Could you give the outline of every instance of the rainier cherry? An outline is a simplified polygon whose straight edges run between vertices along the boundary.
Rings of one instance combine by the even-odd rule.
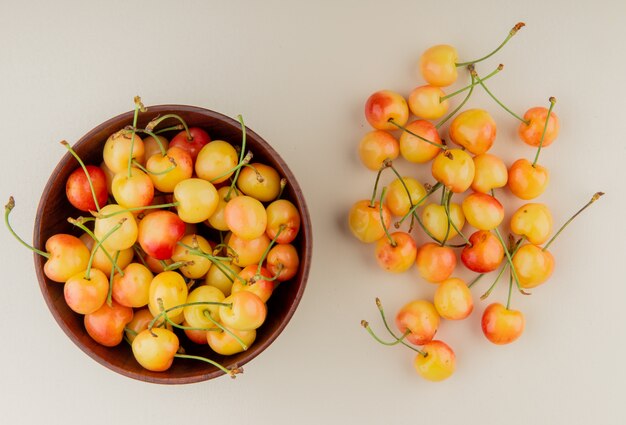
[[[480,109],[471,109],[463,112],[456,116],[451,123],[449,131],[451,140],[458,145],[462,146],[474,155],[478,155],[486,153],[492,146],[496,136],[496,123],[487,111]]]
[[[173,192],[176,185],[180,182],[191,177],[193,173],[193,160],[188,152],[175,146],[168,149],[166,155],[159,153],[152,155],[147,161],[146,166],[150,177],[156,189],[165,193],[169,193]]]
[[[416,203],[426,196],[426,191],[423,185],[415,179],[411,177],[403,177],[401,181],[399,177],[391,182],[388,188],[387,195],[385,199],[385,203],[392,215],[402,217],[406,215],[412,207]]]
[[[426,280],[433,283],[440,282],[450,277],[456,266],[457,260],[455,252],[452,248],[434,243],[426,243],[418,249],[416,260],[416,265],[420,275]]]
[[[256,330],[238,330],[233,328],[225,327],[227,331],[211,331],[206,333],[207,341],[211,349],[217,353],[223,355],[232,355],[243,351],[255,341],[256,337]],[[238,340],[233,337],[233,334],[240,339]],[[245,348],[241,343],[242,341],[245,345]]]
[[[134,339],[132,343],[132,350],[135,358],[141,366],[150,371],[160,372],[169,369],[179,348],[179,341],[177,336],[172,331],[162,328],[154,328],[150,330],[147,329],[140,332]]]
[[[433,124],[428,121],[422,120],[417,120],[410,123],[403,128],[403,132],[400,137],[400,152],[403,158],[410,162],[419,163],[424,163],[429,161],[436,157],[441,151],[442,141],[436,128]]]
[[[158,210],[147,215],[139,222],[137,239],[145,253],[159,260],[166,260],[171,258],[177,243],[184,236],[185,230],[185,223],[175,214],[169,211],[162,210]]]
[[[241,170],[237,180],[237,186],[241,192],[262,202],[270,202],[277,198],[280,192],[280,177],[278,173],[273,167],[259,163],[252,163]]]
[[[215,187],[208,181],[198,178],[190,178],[182,181],[177,184],[174,189],[174,201],[178,203],[177,208],[178,215],[185,223],[199,223],[208,219],[215,211],[219,202],[219,196]]]
[[[510,166],[508,173],[508,187],[514,195],[521,199],[528,200],[536,198],[544,192],[549,182],[549,173],[548,169],[538,164],[533,165],[526,159],[519,159]]]
[[[405,232],[398,231],[393,233],[388,237],[383,237],[376,243],[375,252],[376,260],[380,267],[387,271],[395,273],[401,273],[407,270],[414,264],[417,253],[416,243],[411,235]]]
[[[219,307],[219,315],[221,321],[225,326],[239,330],[251,330],[256,329],[262,325],[265,320],[267,313],[267,309],[265,303],[254,293],[247,291],[239,291],[241,292],[232,293],[229,297],[225,298],[223,302],[231,305],[223,305]]]
[[[111,190],[117,204],[124,208],[132,208],[143,207],[151,204],[154,196],[154,186],[150,177],[138,168],[131,167],[129,173],[125,170],[116,174],[113,179]]]
[[[107,251],[112,252],[123,250],[132,247],[137,240],[138,230],[137,224],[133,214],[117,204],[110,204],[100,209],[100,215],[96,217],[93,233],[99,241],[124,218],[125,220],[119,229],[110,235],[107,239],[103,241],[102,245]]]
[[[155,276],[150,284],[149,293],[149,307],[150,311],[155,317],[161,313],[161,309],[165,310],[185,303],[188,295],[188,289],[185,280],[180,274],[173,271],[165,271]],[[182,306],[169,312],[168,316],[171,321],[175,323],[181,323],[184,319]]]
[[[469,316],[473,310],[473,304],[472,295],[467,285],[463,280],[456,278],[451,278],[443,281],[439,284],[434,296],[434,305],[437,311],[442,318],[450,320],[462,320]]]
[[[556,101],[552,96],[550,99],[551,104],[549,109],[544,107],[534,107],[528,110],[524,115],[524,121],[519,124],[518,133],[521,139],[527,144],[534,147],[539,147],[540,143],[544,147],[548,146],[557,138],[559,131],[559,120],[555,113],[551,111]],[[541,141],[543,137],[543,142]]]
[[[378,171],[383,166],[386,161],[396,159],[399,154],[399,144],[395,137],[386,131],[376,130],[368,133],[361,139],[358,150],[360,159],[365,166],[371,170]]]
[[[184,307],[183,312],[186,323],[191,327],[197,328],[216,329],[215,321],[219,321],[219,303],[222,303],[225,298],[224,294],[218,289],[214,287],[206,285],[201,285],[190,292],[187,298],[186,304],[190,304]],[[204,302],[208,304],[200,304]]]
[[[235,279],[231,288],[231,293],[236,293],[242,291],[248,291],[257,295],[263,302],[267,302],[271,295],[274,289],[274,281],[270,272],[264,267],[260,267],[257,265],[249,265],[240,271],[238,278]]]
[[[227,180],[235,172],[235,168],[239,160],[237,152],[231,144],[225,141],[219,140],[214,140],[203,147],[198,154],[195,165],[195,171],[198,177],[216,184]]]
[[[226,238],[226,242],[228,247],[228,251],[236,254],[233,260],[233,264],[242,267],[254,264],[258,264],[262,259],[263,255],[270,243],[270,239],[264,234],[257,238],[253,239],[245,239],[233,234],[229,234]]]
[[[190,155],[193,161],[195,161],[199,152],[205,145],[211,141],[211,139],[207,132],[200,128],[194,127],[190,127],[187,132],[184,130],[173,137],[169,145],[171,147],[177,147],[187,151]],[[191,134],[191,139],[188,138]]]
[[[210,242],[202,236],[195,234],[190,234],[184,236],[176,246],[172,254],[172,261],[184,263],[179,270],[186,277],[192,279],[199,279],[205,276],[212,264],[207,255],[200,255],[212,253],[212,246]],[[200,252],[194,252],[195,249]]]
[[[422,212],[422,221],[426,229],[439,241],[443,241],[447,233],[449,241],[458,234],[457,229],[462,230],[465,224],[465,217],[461,205],[454,203],[449,203],[449,211],[450,221],[455,226],[449,225],[448,215],[446,213],[446,206],[435,204],[429,204],[425,206]]]
[[[71,173],[66,183],[66,195],[71,204],[78,209],[85,212],[90,211],[95,211],[106,204],[108,196],[106,176],[103,170],[99,167],[92,165],[87,165],[86,169],[93,186],[98,205],[95,203],[87,175],[82,168],[78,168]]]
[[[408,303],[399,310],[396,316],[396,325],[400,331],[404,334],[408,332],[406,339],[416,345],[422,345],[431,341],[437,331],[440,321],[440,317],[433,304],[425,300],[416,300]]]
[[[408,105],[411,112],[418,117],[427,120],[433,120],[442,117],[447,111],[449,107],[449,102],[447,99],[441,100],[446,95],[440,87],[429,85],[424,85],[414,89],[410,94],[408,100]]]
[[[475,156],[473,159],[475,166],[475,174],[471,186],[473,191],[487,194],[493,189],[503,187],[507,184],[508,178],[508,172],[505,164],[499,157],[486,153]]]
[[[84,325],[87,332],[95,341],[104,346],[108,347],[112,347],[121,343],[124,335],[124,327],[133,319],[133,309],[119,304],[113,300],[110,306],[105,302],[97,311],[84,315]]]
[[[461,252],[461,259],[464,265],[469,269],[478,273],[487,273],[496,270],[501,263],[505,254],[502,245],[496,236],[490,232],[485,230],[480,230],[473,233],[469,239],[470,244],[466,245]]]
[[[285,244],[293,241],[296,237],[300,228],[300,215],[298,210],[294,204],[287,200],[280,199],[273,202],[266,208],[267,222],[266,234],[271,239],[276,238],[277,243]]]
[[[109,136],[103,148],[103,155],[104,161],[109,169],[116,174],[127,170],[128,165],[131,155],[133,159],[140,163],[144,162],[144,149],[143,140],[137,134],[133,134],[130,130],[123,129]]]
[[[383,221],[381,221],[379,210],[381,207],[379,201],[371,202],[368,200],[362,200],[355,203],[351,209],[349,215],[349,227],[354,236],[361,241],[365,243],[371,243],[376,241],[383,237],[385,233],[383,225],[388,228],[391,221],[391,214],[386,206],[382,204],[382,209]]]
[[[508,344],[518,339],[523,332],[525,324],[524,314],[519,311],[510,309],[499,303],[492,303],[484,311],[482,317],[482,327],[483,333],[488,340],[493,343],[499,345]]]
[[[152,272],[145,266],[139,263],[131,263],[123,269],[124,275],[117,273],[113,277],[112,296],[114,300],[121,305],[129,307],[142,307],[147,305],[149,301],[149,291],[153,276]]]
[[[546,242],[552,232],[553,220],[549,209],[545,204],[537,203],[530,203],[522,206],[515,212],[511,218],[510,226],[512,231],[517,234],[524,236],[531,244],[540,245]]]
[[[501,203],[495,197],[485,194],[475,192],[466,197],[462,203],[462,207],[465,218],[472,226],[480,230],[490,230],[496,228],[502,221],[504,217],[504,209]]]
[[[421,349],[422,353],[418,353],[415,359],[414,364],[415,369],[420,376],[430,381],[441,381],[450,377],[454,372],[456,364],[455,355],[453,351],[448,345],[443,342],[438,340],[434,340],[424,345]]]
[[[249,196],[238,196],[230,200],[226,205],[224,211],[224,216],[226,223],[233,234],[247,240],[256,239],[265,233],[268,220],[267,214],[265,208],[262,203],[258,200]]]
[[[461,193],[467,190],[470,186],[474,178],[475,170],[473,159],[467,152],[459,149],[449,149],[437,155],[432,164],[432,174],[435,179],[440,182],[454,193]]]
[[[365,107],[365,116],[370,125],[377,130],[395,130],[396,126],[389,121],[391,121],[403,127],[408,120],[409,112],[407,103],[403,96],[397,93],[386,90],[375,92],[370,96],[366,102]]]
[[[269,271],[275,278],[278,282],[286,281],[294,277],[297,273],[299,265],[299,257],[296,248],[290,244],[277,244],[271,248],[267,256],[266,265]]]

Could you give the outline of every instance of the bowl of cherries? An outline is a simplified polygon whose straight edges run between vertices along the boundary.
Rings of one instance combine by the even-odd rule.
[[[136,96],[134,109],[98,125],[72,146],[62,141],[67,152],[51,175],[40,201],[35,223],[33,243],[36,271],[43,296],[59,326],[80,349],[107,368],[134,379],[163,384],[181,384],[203,381],[227,374],[233,378],[243,371],[242,366],[261,353],[278,337],[293,315],[305,290],[311,259],[311,226],[305,200],[292,172],[278,154],[260,136],[246,128],[241,116],[236,121],[219,113],[193,106],[163,105],[146,108]],[[10,229],[9,216],[15,205],[12,196],[5,208],[5,223],[22,244],[27,244]]]

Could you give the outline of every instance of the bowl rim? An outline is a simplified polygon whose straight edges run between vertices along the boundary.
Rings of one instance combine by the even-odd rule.
[[[303,296],[307,283],[311,265],[313,244],[311,220],[307,204],[301,189],[291,170],[283,159],[265,139],[245,125],[247,135],[252,135],[269,155],[279,164],[293,190],[300,211],[301,219],[300,232],[303,232],[305,241],[304,252],[300,259],[302,270],[302,280],[293,300],[284,318],[262,343],[254,344],[255,349],[250,351],[248,355],[236,363],[241,367],[255,358],[274,342],[291,320]],[[111,363],[96,353],[89,347],[83,344],[57,312],[53,300],[47,294],[46,288],[48,284],[47,280],[40,265],[42,260],[38,254],[34,253],[36,275],[42,295],[52,315],[57,323],[72,342],[91,358],[107,368],[122,375],[136,380],[158,384],[186,384],[206,381],[224,375],[220,369],[211,372],[189,376],[180,377],[144,375],[137,373]],[[226,115],[206,108],[196,106],[179,104],[160,104],[147,106],[148,112],[166,113],[187,112],[199,114],[221,121],[226,124],[241,129],[241,123]],[[46,195],[52,189],[57,176],[72,157],[70,153],[66,152],[56,165],[44,187],[37,209],[33,233],[33,243],[35,247],[42,247],[46,242],[41,240],[41,224],[44,208],[48,199]],[[72,147],[76,149],[85,144],[105,128],[120,122],[124,122],[132,119],[134,111],[129,111],[117,115],[99,124],[81,137]]]

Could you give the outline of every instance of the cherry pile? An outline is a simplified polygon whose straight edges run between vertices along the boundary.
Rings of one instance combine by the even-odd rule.
[[[232,355],[248,349],[255,340],[257,329],[264,323],[268,313],[266,303],[278,285],[293,278],[299,268],[299,253],[292,244],[300,229],[300,215],[296,205],[281,197],[287,182],[272,166],[252,161],[253,152],[247,150],[245,126],[241,117],[242,138],[240,146],[231,141],[213,140],[203,128],[191,127],[178,115],[168,114],[155,118],[144,128],[137,128],[138,115],[147,110],[136,96],[133,124],[110,135],[104,145],[101,165],[85,164],[67,142],[61,142],[80,164],[66,181],[66,194],[70,204],[86,216],[66,218],[77,230],[77,234],[57,234],[47,239],[44,252],[27,244],[11,228],[8,217],[15,205],[12,196],[5,208],[5,224],[19,242],[46,258],[43,274],[55,284],[64,284],[64,300],[72,311],[84,317],[85,331],[99,344],[110,348],[127,341],[139,365],[151,371],[166,371],[176,358],[189,358],[208,362],[232,377],[243,370],[238,367],[228,369],[209,358],[185,354],[179,336],[184,334],[189,342],[208,345],[218,355]],[[179,121],[176,126],[163,128],[162,123],[167,119]],[[161,134],[178,130],[170,141]]]
[[[521,200],[532,200],[540,196],[549,184],[549,170],[538,162],[541,150],[551,145],[558,138],[559,120],[553,110],[557,99],[549,97],[549,107],[532,107],[520,116],[504,105],[487,87],[486,81],[503,70],[503,65],[481,78],[475,65],[497,53],[525,24],[518,22],[496,49],[484,57],[471,61],[460,61],[456,49],[448,45],[436,45],[426,50],[420,58],[419,69],[426,84],[415,88],[406,99],[400,94],[385,89],[374,93],[365,102],[365,116],[373,130],[364,135],[358,147],[359,158],[367,168],[377,172],[371,198],[356,201],[349,212],[348,221],[351,232],[360,242],[373,244],[375,257],[381,268],[392,273],[411,272],[438,286],[433,300],[411,300],[396,313],[395,320],[397,333],[388,324],[381,301],[377,298],[376,303],[391,342],[379,338],[365,320],[360,323],[379,342],[386,345],[403,345],[417,352],[414,367],[419,375],[431,381],[441,381],[452,375],[456,364],[454,351],[445,342],[434,339],[442,320],[464,320],[474,309],[471,287],[486,274],[500,269],[497,276],[480,300],[489,296],[504,273],[509,269],[509,289],[506,303],[494,302],[483,310],[481,325],[484,336],[493,344],[508,344],[518,339],[524,330],[525,320],[522,312],[511,308],[513,287],[522,295],[529,295],[528,290],[546,282],[553,272],[555,259],[548,249],[559,234],[575,217],[603,194],[599,192],[554,234],[552,215],[547,204],[536,202],[525,203],[514,212],[509,223],[504,223],[505,210],[496,193],[507,190]],[[497,124],[486,110],[477,108],[463,109],[476,88],[483,90],[518,121],[517,134],[524,143],[536,149],[533,159],[519,158],[507,166],[501,158],[488,152],[495,142]],[[393,164],[399,159],[429,168],[434,182],[421,183],[414,177],[401,175]],[[447,95],[443,89],[457,81],[458,70],[466,68],[470,79],[468,86]],[[477,274],[469,284],[454,275],[459,258],[464,267]],[[379,188],[382,173],[393,173],[394,180],[386,187]],[[463,100],[450,112],[451,98],[467,91]],[[443,125],[450,120],[447,141],[443,137]],[[505,227],[510,232],[506,241],[499,227]],[[432,196],[439,191],[440,199],[435,201]]]

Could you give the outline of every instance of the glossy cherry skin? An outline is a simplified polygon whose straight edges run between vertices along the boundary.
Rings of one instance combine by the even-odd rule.
[[[408,330],[411,332],[406,336],[406,340],[416,345],[422,345],[431,341],[436,333],[440,322],[440,317],[433,304],[425,300],[416,300],[408,303],[399,310],[396,316],[396,326],[403,335]]]
[[[146,162],[151,157],[156,154],[162,154],[161,147],[157,142],[152,136],[148,136],[144,138],[143,137],[145,160]],[[169,142],[165,137],[161,135],[156,135],[157,139],[161,142],[161,144],[166,152],[169,147]],[[142,165],[146,166],[145,161]]]
[[[67,280],[64,286],[64,297],[67,305],[75,312],[81,314],[89,314],[95,312],[105,303],[109,287],[108,279],[104,273],[97,269],[92,268],[90,272],[90,279],[85,278],[86,271],[82,271],[71,277]]]
[[[418,181],[411,177],[403,177],[401,181],[398,177],[389,184],[385,199],[385,204],[393,215],[400,217],[402,217],[407,214],[412,206],[426,196],[426,191],[423,185]]]
[[[237,186],[242,193],[252,197],[262,202],[270,202],[276,199],[280,192],[280,176],[274,168],[268,165],[260,163],[252,163],[250,167],[245,167],[241,169],[237,182]]]
[[[175,247],[185,234],[185,223],[175,214],[170,211],[160,210],[147,215],[139,222],[138,231],[138,241],[145,253],[159,260],[166,260],[171,258]]]
[[[71,204],[76,208],[84,212],[91,211],[96,211],[96,206],[86,173],[82,168],[78,168],[71,173],[66,182],[66,195]],[[100,167],[92,165],[87,165],[86,168],[94,188],[95,195],[99,206],[102,207],[107,203],[108,194],[107,187],[107,180],[104,172]]]
[[[407,161],[415,163],[424,163],[429,161],[436,157],[441,152],[441,148],[435,145],[429,143],[405,131],[401,135],[399,140],[400,146],[400,153]],[[431,122],[423,120],[417,120],[407,124],[406,129],[431,142],[441,145],[442,143],[440,136],[436,128]]]
[[[112,172],[117,173],[121,172],[127,169],[130,156],[131,156],[131,144],[132,146],[132,156],[138,163],[143,163],[144,159],[144,147],[142,139],[135,133],[133,138],[132,132],[125,130],[120,130],[109,137],[105,143],[103,150],[103,159],[107,166]]]
[[[416,260],[416,264],[419,274],[426,280],[432,283],[440,282],[450,277],[456,266],[457,260],[456,255],[453,249],[449,247],[443,247],[435,243],[426,243],[418,249]]]
[[[256,199],[249,196],[238,196],[230,200],[225,207],[224,212],[224,217],[230,231],[241,238],[250,240],[258,238],[265,233],[268,219],[266,210],[262,203]]]
[[[165,271],[155,276],[150,285],[149,292],[149,301],[148,306],[153,316],[155,317],[161,313],[161,306],[158,300],[161,300],[164,310],[174,308],[167,313],[170,320],[175,323],[180,323],[184,320],[183,311],[183,307],[175,308],[174,307],[184,304],[188,296],[188,290],[186,282],[181,275],[173,271]]]
[[[525,319],[523,314],[519,311],[506,309],[505,306],[499,303],[492,303],[483,312],[481,323],[483,333],[488,340],[493,343],[499,345],[503,345],[511,343],[518,339],[523,332],[525,325]]]
[[[471,292],[466,283],[461,279],[455,278],[451,278],[443,281],[439,284],[434,296],[434,304],[437,311],[442,318],[450,320],[461,320],[466,318],[473,312],[473,302]]]
[[[241,270],[238,275],[241,279],[235,279],[231,288],[231,294],[232,294],[242,291],[248,291],[257,295],[263,302],[267,302],[271,295],[275,287],[272,275],[265,267],[261,267],[259,274],[259,276],[257,276],[258,265],[249,265]]]
[[[228,327],[240,330],[251,330],[259,328],[264,322],[267,314],[267,307],[260,297],[249,291],[241,291],[232,294],[228,297],[224,299],[223,303],[231,303],[233,306],[220,306],[219,311],[220,319],[223,324]]]
[[[395,137],[386,131],[380,130],[376,130],[368,133],[361,139],[358,150],[359,156],[363,164],[370,170],[377,171],[382,167],[385,161],[390,160],[395,160],[399,154],[399,144]]]
[[[218,197],[218,204],[214,212],[209,218],[206,223],[215,229],[222,231],[228,231],[229,229],[224,216],[224,211],[227,204],[226,197],[230,191],[229,200],[240,195],[237,189],[230,190],[230,186],[224,186],[217,189]]]
[[[117,273],[113,277],[112,295],[113,299],[118,303],[123,306],[140,308],[147,305],[149,301],[149,293],[150,285],[154,276],[150,270],[142,264],[138,263],[131,263],[123,269],[124,277]]]
[[[496,236],[489,231],[480,230],[473,233],[469,239],[471,246],[466,244],[461,253],[461,259],[463,263],[468,269],[478,273],[487,273],[496,270],[502,262],[505,254],[502,245]]]
[[[146,168],[151,172],[149,175],[155,188],[161,192],[166,193],[171,193],[179,182],[192,177],[193,171],[193,161],[189,153],[185,150],[175,146],[169,148],[165,157],[160,153],[156,153],[149,158],[146,164]]]
[[[229,234],[225,240],[228,246],[228,252],[232,254],[233,252],[237,254],[233,259],[233,264],[242,267],[254,264],[258,264],[261,260],[264,252],[270,244],[270,239],[264,234],[255,239],[245,239],[233,234]]]
[[[533,165],[526,159],[519,159],[513,163],[509,169],[508,176],[508,187],[514,195],[521,199],[528,200],[536,198],[544,192],[549,182],[549,170],[538,164]]]
[[[125,335],[127,339],[131,344],[137,335],[142,331],[147,329],[150,323],[154,318],[147,307],[145,308],[135,310],[132,318],[125,326]]]
[[[552,233],[553,221],[550,211],[545,204],[537,203],[529,203],[522,206],[515,212],[511,218],[510,226],[512,231],[517,234],[524,236],[531,244],[540,245],[546,242]]]
[[[475,174],[471,186],[473,191],[483,193],[488,193],[493,189],[506,186],[508,179],[508,171],[503,161],[497,156],[486,153],[475,156],[473,159],[475,166]]]
[[[100,270],[109,278],[113,269],[113,264],[106,255],[102,249],[101,247],[94,253],[92,266]],[[131,263],[135,254],[133,248],[129,248],[119,251],[108,251],[114,261],[116,256],[117,256],[116,266],[123,269]],[[92,251],[95,249],[95,246]]]
[[[46,241],[45,250],[50,254],[50,258],[44,263],[44,274],[54,282],[63,283],[76,274],[86,270],[89,261],[90,253],[83,241],[80,239],[68,234],[55,234]]]
[[[459,149],[450,149],[437,155],[432,164],[432,174],[434,178],[455,193],[461,193],[466,191],[470,186],[474,178],[475,170],[473,159],[467,152]]]
[[[397,93],[387,90],[383,90],[373,93],[367,100],[365,106],[365,116],[370,125],[377,130],[395,130],[398,128],[388,121],[392,120],[399,125],[403,126],[407,123],[409,115],[408,105],[404,97]]]
[[[198,178],[190,178],[182,181],[177,184],[174,189],[174,201],[179,204],[176,209],[179,217],[186,223],[199,223],[208,219],[216,211],[219,201],[219,196],[217,190],[211,182]]]
[[[455,354],[451,348],[443,342],[438,340],[434,340],[424,345],[420,350],[426,354],[418,354],[415,359],[414,363],[414,367],[417,373],[422,377],[427,380],[435,382],[442,381],[448,378],[454,373],[456,364]]]
[[[270,273],[275,277],[278,282],[286,281],[292,279],[297,273],[300,264],[298,252],[294,246],[290,244],[277,244],[272,247],[267,255],[266,266]]]
[[[544,107],[535,107],[530,109],[525,113],[523,118],[528,124],[524,123],[520,123],[518,130],[518,134],[523,141],[527,144],[534,147],[538,147],[540,143],[548,115],[548,109]],[[559,121],[557,115],[551,111],[542,145],[542,147],[547,147],[555,140],[559,132]]]
[[[456,144],[462,146],[468,151],[475,155],[485,154],[491,148],[496,137],[496,123],[487,111],[480,109],[469,109],[457,115],[453,120],[450,126],[449,132],[451,140]]]
[[[419,66],[422,75],[429,84],[438,87],[444,87],[453,84],[456,80],[458,75],[457,71],[456,62],[458,59],[458,54],[455,48],[449,45],[435,45],[426,50],[420,58]]]
[[[110,307],[106,302],[97,311],[84,315],[84,325],[87,332],[95,341],[104,346],[111,347],[121,344],[124,334],[124,329],[127,323],[131,321],[133,317],[133,309],[129,307],[123,306],[113,301]]]
[[[113,179],[112,184],[112,192],[117,204],[124,208],[133,208],[146,206],[151,204],[154,196],[154,186],[151,179],[146,173],[135,167],[131,167],[130,177],[126,170],[116,174]]]
[[[526,288],[533,288],[547,281],[552,274],[554,269],[554,257],[550,252],[532,244],[523,244],[513,256],[512,261],[517,273],[519,281],[521,287]]]
[[[477,192],[474,192],[466,197],[462,203],[462,207],[464,215],[468,223],[479,230],[491,230],[497,227],[501,223],[504,218],[504,209],[501,203],[493,196]]]
[[[380,217],[380,205],[378,201],[371,205],[369,200],[362,200],[355,203],[352,207],[349,213],[349,217],[348,221],[349,227],[353,235],[362,242],[367,243],[371,243],[376,241],[383,237],[385,233]],[[391,215],[387,207],[383,204],[382,209],[382,216],[385,227],[389,228],[391,221]]]
[[[216,184],[228,180],[234,172],[234,167],[239,163],[239,155],[233,146],[228,142],[221,140],[214,140],[203,147],[198,154],[195,164],[195,172],[198,177]]]
[[[398,231],[391,234],[393,240],[395,245],[385,236],[376,243],[375,252],[376,259],[378,264],[383,270],[394,273],[402,273],[409,269],[415,262],[417,254],[417,246],[412,236],[406,232]]]
[[[111,215],[110,217],[102,218],[96,218],[93,232],[96,238],[102,241],[102,246],[110,253],[124,250],[133,246],[137,240],[138,232],[138,228],[135,217],[132,213],[127,211],[122,207],[116,204],[110,204],[101,209],[100,213],[104,216]],[[104,240],[103,239],[105,235],[121,222],[122,219],[125,219],[121,226]]]
[[[242,268],[230,262],[223,260],[217,260],[218,265],[212,265],[207,272],[205,279],[205,284],[211,286],[218,288],[226,296],[230,296],[234,278],[241,270]]]
[[[429,85],[424,85],[416,88],[410,93],[408,100],[408,105],[411,112],[416,116],[422,119],[428,120],[432,120],[440,118],[448,111],[449,106],[449,102],[447,99],[442,101],[440,99],[446,95],[440,87]]]
[[[141,366],[150,371],[161,372],[169,369],[179,348],[179,341],[177,336],[171,330],[156,327],[151,330],[145,330],[139,333],[132,342],[132,350],[135,358]]]
[[[266,207],[267,223],[266,234],[271,239],[276,238],[277,243],[285,244],[290,243],[295,239],[299,231],[301,221],[299,212],[296,206],[291,201],[280,199],[273,202]]]
[[[188,152],[190,155],[193,161],[195,161],[199,152],[205,145],[211,141],[211,139],[208,133],[202,129],[197,127],[190,127],[189,132],[193,140],[189,140],[187,132],[183,130],[175,136],[172,139],[169,145],[171,147],[178,147]]]
[[[244,351],[244,347],[236,339],[232,337],[230,333],[222,331],[212,331],[207,333],[207,342],[211,349],[217,353],[223,355],[232,355]],[[233,328],[227,327],[228,330],[233,333],[245,343],[249,347],[256,340],[256,330],[249,330],[245,331],[239,330]]]
[[[220,321],[219,310],[220,305],[214,304],[197,304],[195,305],[189,305],[184,307],[183,312],[184,317],[189,326],[197,328],[201,328],[212,329],[217,328],[213,321]],[[186,301],[189,304],[203,302],[221,303],[225,298],[224,294],[218,289],[214,287],[206,285],[202,285],[193,289],[189,294]],[[208,314],[213,320],[206,316]]]
[[[453,239],[458,233],[454,226],[450,225],[449,224],[444,206],[436,204],[427,204],[422,211],[422,221],[425,227],[437,240],[442,241],[448,234],[448,240]],[[461,205],[452,202],[450,205],[449,212],[451,221],[461,232],[465,224],[465,217]]]
[[[205,276],[212,264],[210,260],[203,256],[190,253],[188,248],[184,247],[187,246],[193,247],[197,245],[197,249],[207,254],[211,254],[213,250],[212,244],[205,238],[196,234],[189,234],[184,236],[176,246],[172,254],[172,260],[176,262],[194,262],[191,264],[182,266],[179,270],[186,277],[192,279],[199,279]]]

